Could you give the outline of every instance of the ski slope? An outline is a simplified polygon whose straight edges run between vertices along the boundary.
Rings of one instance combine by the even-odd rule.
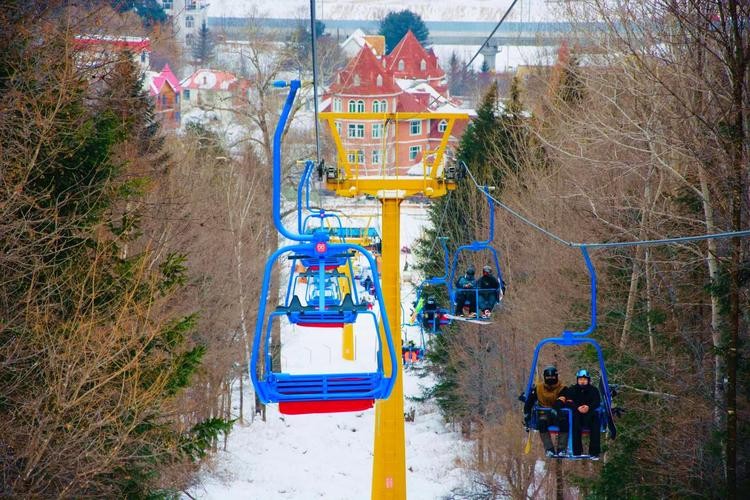
[[[276,405],[268,405],[266,423],[257,418],[250,424],[236,425],[229,437],[226,451],[222,451],[200,474],[200,484],[188,492],[194,498],[230,500],[234,499],[305,500],[320,498],[335,500],[370,499],[374,437],[374,409],[361,412],[312,415],[280,415]],[[410,499],[439,499],[464,483],[465,474],[459,463],[470,453],[470,444],[444,423],[435,404],[410,401],[409,397],[422,395],[424,388],[435,382],[420,369],[411,369],[404,372],[405,412],[414,411],[415,421],[406,423],[407,494]],[[282,365],[285,371],[318,373],[334,371],[359,371],[372,369],[375,362],[376,333],[370,318],[362,318],[355,327],[357,358],[354,362],[341,360],[341,331],[334,329],[297,327],[289,324],[282,327]],[[411,246],[427,222],[425,207],[406,204],[402,205],[401,246]],[[407,312],[413,298],[413,285],[405,281],[402,286],[402,301]],[[419,330],[415,327],[405,327],[408,338],[419,344]],[[357,206],[356,211],[377,214],[377,205]],[[411,255],[401,253],[401,268],[412,259]],[[344,225],[362,225],[362,221],[344,220]],[[245,401],[252,401],[252,394],[246,384]],[[341,206],[343,200],[331,200]],[[407,279],[411,273],[403,272]]]

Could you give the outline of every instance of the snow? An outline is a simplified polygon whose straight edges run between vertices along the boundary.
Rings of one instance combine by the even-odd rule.
[[[204,499],[270,499],[289,500],[369,498],[372,478],[375,411],[312,415],[281,415],[276,405],[268,405],[266,422],[256,418],[252,423],[235,426],[229,437],[226,451],[220,451],[212,464],[202,471],[199,484],[189,492],[194,497]],[[405,413],[414,410],[415,420],[405,424],[407,480],[407,496],[414,499],[434,499],[449,495],[452,489],[464,486],[466,472],[458,465],[471,453],[471,443],[463,440],[442,418],[434,402],[411,402],[410,397],[422,396],[424,389],[436,382],[420,368],[410,368],[404,372]],[[375,330],[371,318],[365,317],[357,325],[357,361],[341,360],[341,330],[304,328],[282,323],[282,363],[286,371],[302,372],[360,371],[374,367]],[[375,226],[380,209],[378,202],[338,199],[326,199],[324,205],[330,210],[335,208],[353,214],[366,214],[368,217],[344,218],[343,225],[351,227]],[[426,207],[405,201],[402,205],[401,246],[411,247],[427,223]],[[402,302],[410,305],[414,295],[413,285],[407,281],[411,273],[403,273]],[[406,326],[405,331],[407,338],[421,344],[419,328]],[[413,264],[411,254],[401,253],[401,267]],[[252,401],[249,389],[244,400]],[[398,332],[394,332],[395,341],[398,346]]]
[[[511,4],[513,0],[463,0],[459,2],[451,0],[412,0],[408,1],[382,0],[316,0],[316,13],[319,20],[359,19],[364,20],[381,20],[388,12],[408,9],[418,14],[426,21],[499,21]],[[254,11],[259,17],[284,18],[303,18],[309,15],[309,0],[288,0],[276,2],[265,0],[212,0],[208,8],[208,17],[243,17]],[[519,0],[506,20],[510,22],[537,22],[558,20],[557,9],[563,2],[551,0]]]

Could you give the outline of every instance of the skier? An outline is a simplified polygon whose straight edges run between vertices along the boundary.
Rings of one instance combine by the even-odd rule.
[[[543,375],[544,381],[535,385],[524,405],[524,424],[528,427],[535,403],[539,403],[537,418],[537,426],[547,457],[554,457],[565,456],[567,448],[568,432],[568,420],[563,409],[566,398],[561,394],[565,388],[559,380],[557,368],[551,365],[544,368]],[[552,425],[557,425],[559,429],[557,451],[553,445],[548,428]]]

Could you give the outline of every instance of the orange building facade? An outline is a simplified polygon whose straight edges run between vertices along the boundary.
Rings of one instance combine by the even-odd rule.
[[[431,50],[426,50],[409,31],[389,55],[378,57],[370,47],[364,46],[338,75],[324,96],[324,111],[358,113],[398,113],[406,117],[397,123],[387,120],[337,120],[335,124],[352,168],[362,175],[422,175],[422,160],[436,149],[442,138],[446,125],[444,120],[416,117],[410,120],[407,114],[457,111],[458,103],[449,98],[445,81],[445,74],[438,64],[437,58]],[[457,124],[451,135],[449,146],[454,148],[466,124]]]

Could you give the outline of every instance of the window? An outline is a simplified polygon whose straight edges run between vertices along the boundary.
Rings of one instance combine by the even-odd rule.
[[[427,67],[426,62],[425,60],[421,60],[420,65],[420,70],[425,71]]]
[[[382,161],[381,150],[373,150],[372,153],[372,164],[377,165],[381,164]]]
[[[347,158],[349,163],[355,163],[364,164],[364,151],[362,150],[355,150],[357,151],[352,150],[347,153]]]
[[[376,123],[372,125],[372,138],[377,139],[382,137],[383,135],[383,124],[381,123]]]
[[[348,124],[348,138],[364,138],[364,124]]]
[[[335,125],[337,132],[340,138],[341,134],[341,123],[339,122],[335,122]]]
[[[145,63],[147,58],[147,54],[146,51],[142,51],[140,55],[140,59],[141,63]]]
[[[184,89],[183,92],[183,99],[187,101],[191,100],[190,99],[190,90],[188,89]]]
[[[438,125],[438,132],[443,133],[444,133],[447,128],[447,121],[445,120],[441,120]]]
[[[163,9],[168,10],[173,8],[173,0],[162,0],[162,5]]]
[[[186,5],[186,9],[189,10],[196,10],[196,0],[187,0]]]
[[[350,100],[348,103],[348,110],[350,113],[363,112],[365,111],[365,105],[363,100]]]
[[[399,71],[403,71],[404,69],[404,62],[401,58],[398,63],[398,69]]]
[[[372,102],[373,112],[382,112],[381,105],[381,101],[376,100]]]
[[[355,74],[353,78],[353,85],[356,86],[360,86],[361,82],[360,76],[357,74]]]
[[[193,28],[194,26],[194,17],[190,15],[189,15],[185,17],[185,24],[186,28]]]
[[[409,149],[409,158],[410,160],[414,160],[417,158],[421,151],[421,146],[411,146]]]
[[[376,86],[381,87],[383,84],[383,80],[382,75],[379,74],[376,79]]]
[[[422,124],[421,120],[414,120],[410,122],[410,135],[421,135],[422,131]]]
[[[381,107],[381,112],[387,112],[387,102],[386,100],[382,100],[380,105]]]
[[[342,103],[340,98],[335,98],[333,102],[333,108],[334,112],[341,112],[342,110]]]

